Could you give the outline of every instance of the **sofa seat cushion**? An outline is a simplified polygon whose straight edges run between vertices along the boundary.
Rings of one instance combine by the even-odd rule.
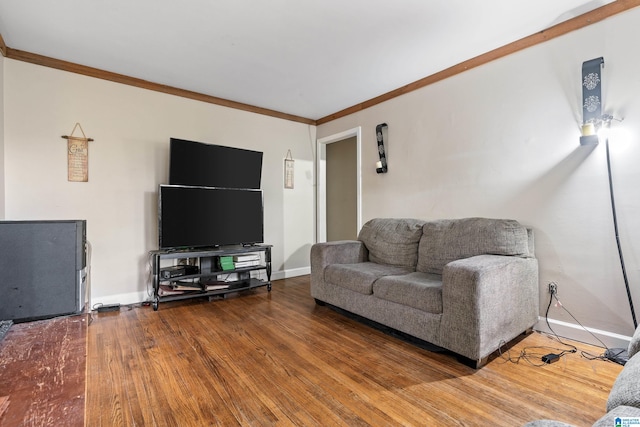
[[[415,271],[415,267],[418,259],[418,245],[423,232],[422,228],[425,222],[421,220],[411,219],[399,219],[377,218],[371,220],[364,224],[358,235],[358,239],[364,243],[369,253],[369,261],[376,263],[410,267]]]
[[[384,276],[391,275],[401,275],[406,274],[412,271],[410,268],[369,262],[346,264],[331,264],[325,268],[325,281],[332,284],[363,294],[368,295],[373,293],[373,285],[375,281]]]
[[[607,402],[607,412],[608,412],[619,406],[629,406],[640,407],[640,357],[633,357],[626,362],[623,369],[616,379],[610,392]]]
[[[440,220],[426,222],[423,228],[423,235],[419,243],[419,257],[416,270],[421,272],[441,274],[445,265],[453,261],[484,254],[518,256],[529,256],[529,240],[526,228],[514,220],[481,218],[464,218],[466,219]]]
[[[373,293],[376,297],[408,306],[427,312],[437,314],[442,313],[442,276],[438,275],[418,272],[413,272],[408,274],[397,276],[387,276],[379,278],[373,285]]]

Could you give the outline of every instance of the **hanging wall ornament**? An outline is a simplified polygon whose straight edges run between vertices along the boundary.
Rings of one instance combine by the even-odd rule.
[[[88,142],[94,140],[86,137],[80,123],[76,123],[70,135],[63,135],[62,138],[67,139],[68,143],[67,151],[68,157],[68,181],[77,182],[88,182]],[[82,137],[72,135],[79,127]]]
[[[582,66],[582,83],[583,105],[583,124],[593,123],[594,125],[598,123],[602,117],[602,97],[601,84],[602,82],[601,69],[604,63],[603,56],[589,61],[585,61]]]
[[[378,151],[380,160],[376,164],[376,173],[387,173],[387,162],[384,144],[384,137],[383,132],[387,130],[387,123],[383,123],[376,126],[376,134]]]
[[[288,150],[284,162],[284,189],[294,189],[294,160],[290,150]]]

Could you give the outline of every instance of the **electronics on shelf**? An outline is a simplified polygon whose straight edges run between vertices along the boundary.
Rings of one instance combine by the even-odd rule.
[[[197,274],[199,273],[199,267],[190,265],[174,265],[176,266],[171,266],[160,269],[160,279],[168,279],[190,275]]]
[[[170,142],[170,158],[169,185],[159,185],[158,198],[158,224],[159,250],[151,252],[153,259],[153,308],[157,311],[160,300],[165,301],[202,296],[223,296],[228,293],[264,286],[271,292],[271,245],[264,245],[263,194],[260,188],[262,161],[262,152],[213,145],[172,138]],[[166,266],[169,261],[175,265]]]

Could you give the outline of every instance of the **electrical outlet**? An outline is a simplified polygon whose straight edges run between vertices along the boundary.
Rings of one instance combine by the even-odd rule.
[[[554,294],[556,294],[558,289],[557,288],[557,284],[554,282],[550,282],[548,286],[549,286],[549,293],[553,295]]]

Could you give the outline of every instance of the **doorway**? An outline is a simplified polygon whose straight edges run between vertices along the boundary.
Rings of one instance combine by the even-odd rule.
[[[317,187],[317,242],[326,242],[329,237],[332,241],[344,237],[356,236],[362,225],[361,192],[361,128],[359,127],[341,133],[322,138],[317,140],[317,174],[318,178]],[[340,204],[340,197],[354,197],[346,195],[348,191],[342,194],[333,190],[340,188],[340,178],[343,172],[338,173],[336,167],[340,168],[347,175],[351,174],[350,169],[355,175],[355,203],[349,203],[350,207],[345,211],[345,204]],[[347,162],[336,162],[336,157],[353,149],[355,143],[355,159],[350,155],[346,156],[352,159]],[[338,143],[335,148],[328,149],[330,144]],[[331,171],[331,176],[327,177],[327,171]],[[331,184],[336,181],[338,185]]]

